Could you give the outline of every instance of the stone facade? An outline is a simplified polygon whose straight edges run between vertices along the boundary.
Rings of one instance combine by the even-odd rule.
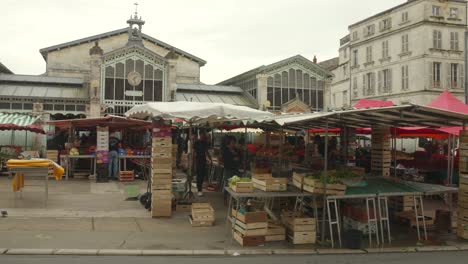
[[[460,99],[464,98],[464,34],[466,26],[466,1],[451,0],[447,1],[431,0],[413,0],[349,26],[349,36],[343,38],[340,44],[340,66],[333,71],[335,78],[332,84],[331,101],[334,108],[349,107],[360,99],[365,98],[381,100],[392,100],[395,104],[410,103],[425,105],[446,89],[450,91]]]

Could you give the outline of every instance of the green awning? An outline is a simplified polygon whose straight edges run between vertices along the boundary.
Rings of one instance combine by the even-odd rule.
[[[38,133],[45,133],[41,125],[40,126],[40,121],[41,121],[39,116],[34,116],[29,114],[13,113],[0,113],[0,130],[24,130],[33,132]]]

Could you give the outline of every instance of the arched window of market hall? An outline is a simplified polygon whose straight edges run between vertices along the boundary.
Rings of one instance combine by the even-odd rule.
[[[154,102],[163,101],[165,86],[165,64],[164,60],[157,57],[157,55],[151,54],[147,55],[142,51],[137,48],[133,48],[134,52],[123,52],[127,56],[123,58],[117,55],[110,56],[105,61],[103,79],[104,87],[102,96],[106,109],[106,113],[121,115],[123,114],[135,105],[143,104],[147,102]]]
[[[290,69],[288,70],[282,70],[281,72],[270,75],[267,80],[267,99],[271,104],[271,109],[275,110],[279,110],[282,105],[296,98],[308,105],[315,111],[323,110],[323,98],[324,82],[322,78],[311,72],[307,72],[301,69]]]

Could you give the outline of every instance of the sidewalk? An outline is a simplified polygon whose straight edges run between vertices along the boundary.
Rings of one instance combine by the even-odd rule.
[[[114,182],[102,184],[98,184],[87,181],[51,182],[48,203],[44,204],[44,190],[41,182],[28,182],[34,186],[27,186],[21,200],[17,199],[9,188],[9,182],[0,178],[0,209],[8,211],[9,217],[0,218],[0,248],[12,254],[18,249],[43,249],[43,252],[57,252],[57,249],[87,250],[91,249],[92,254],[120,254],[132,252],[139,255],[144,250],[156,250],[152,254],[166,254],[170,252],[177,254],[194,254],[202,252],[215,254],[231,254],[235,252],[246,252],[262,254],[313,254],[320,253],[324,254],[336,252],[350,253],[350,250],[330,251],[323,249],[316,250],[314,245],[294,246],[285,241],[281,242],[269,243],[262,247],[250,248],[243,248],[233,241],[225,220],[226,210],[221,193],[208,193],[198,201],[212,203],[216,213],[216,224],[212,227],[192,228],[188,220],[188,213],[174,213],[173,217],[168,219],[152,219],[149,212],[144,209],[138,201],[125,201],[125,195],[122,189],[123,184]],[[382,249],[386,252],[416,252],[416,244],[414,237],[408,240],[399,233],[390,248]],[[429,243],[427,249],[436,250],[459,250],[467,246],[453,237],[442,244],[438,241]],[[145,191],[145,182],[139,181],[141,190]],[[366,253],[363,251],[351,251],[355,253]],[[373,252],[378,249],[372,249],[368,252]]]

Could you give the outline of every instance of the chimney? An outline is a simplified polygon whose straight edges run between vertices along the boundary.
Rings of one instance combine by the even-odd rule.
[[[316,64],[317,64],[317,59],[315,55],[314,54],[313,63]]]

